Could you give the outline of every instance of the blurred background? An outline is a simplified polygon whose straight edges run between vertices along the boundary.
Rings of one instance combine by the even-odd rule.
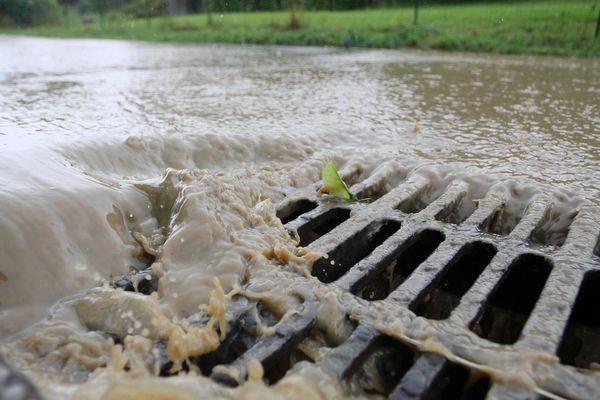
[[[533,54],[593,57],[600,55],[599,25],[600,21],[600,0],[529,1],[419,0],[0,0],[0,33],[39,35],[57,37],[84,37],[165,41],[310,45],[383,48],[417,48],[515,54]]]

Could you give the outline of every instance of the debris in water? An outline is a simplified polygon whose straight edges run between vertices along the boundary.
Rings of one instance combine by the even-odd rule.
[[[356,196],[350,192],[346,184],[340,176],[338,171],[336,167],[332,162],[325,163],[322,173],[322,177],[323,187],[319,190],[318,194],[326,193],[332,196],[344,199],[357,200]]]

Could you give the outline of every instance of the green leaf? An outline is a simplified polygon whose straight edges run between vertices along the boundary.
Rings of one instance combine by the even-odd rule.
[[[323,186],[320,192],[325,192],[332,196],[344,199],[350,199],[355,200],[356,198],[349,190],[347,186],[340,176],[338,171],[334,164],[330,162],[325,164],[322,173],[322,178]]]

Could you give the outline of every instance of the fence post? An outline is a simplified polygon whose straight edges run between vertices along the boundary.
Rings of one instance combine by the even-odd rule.
[[[208,27],[213,27],[212,12],[211,8],[212,8],[211,0],[206,0],[206,9],[205,9],[207,17],[207,23]]]
[[[597,39],[599,32],[600,34],[600,7],[598,7],[598,19],[596,21],[596,33],[594,33],[594,37],[596,37]]]
[[[414,7],[414,18],[413,23],[416,27],[418,20],[418,16],[419,0],[415,0]]]
[[[149,0],[144,0],[144,11],[146,22],[146,27],[149,28],[150,26],[150,11]]]

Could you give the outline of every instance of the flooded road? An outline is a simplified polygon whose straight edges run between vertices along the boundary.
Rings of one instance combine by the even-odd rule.
[[[216,276],[227,293],[254,263],[269,263],[257,256],[265,246],[296,247],[280,224],[271,221],[275,205],[290,187],[302,187],[318,180],[323,163],[331,159],[343,170],[358,169],[365,178],[378,172],[392,187],[412,173],[426,175],[440,191],[457,178],[469,183],[475,200],[496,183],[519,182],[510,195],[527,202],[535,191],[553,195],[565,216],[584,203],[600,204],[600,63],[596,60],[508,57],[417,52],[280,47],[206,46],[87,40],[59,40],[0,36],[0,241],[0,341],[8,342],[49,329],[58,336],[86,334],[74,310],[89,289],[133,269],[155,268],[159,279],[157,304],[138,306],[147,311],[159,306],[166,316],[184,318],[208,303]],[[47,389],[59,398],[63,389]]]
[[[439,163],[459,161],[491,171],[529,177],[541,183],[573,185],[583,189],[598,190],[597,174],[600,157],[599,132],[600,69],[597,61],[565,59],[455,55],[432,53],[295,48],[174,45],[108,41],[65,41],[3,37],[0,43],[3,56],[0,66],[2,120],[0,141],[3,146],[60,145],[66,158],[92,163],[87,154],[66,149],[70,146],[114,145],[133,135],[186,138],[207,135],[227,136],[308,138],[315,149],[349,143],[336,137],[350,137],[354,144],[370,140],[376,143],[386,142],[385,151],[405,157],[430,160]]]

